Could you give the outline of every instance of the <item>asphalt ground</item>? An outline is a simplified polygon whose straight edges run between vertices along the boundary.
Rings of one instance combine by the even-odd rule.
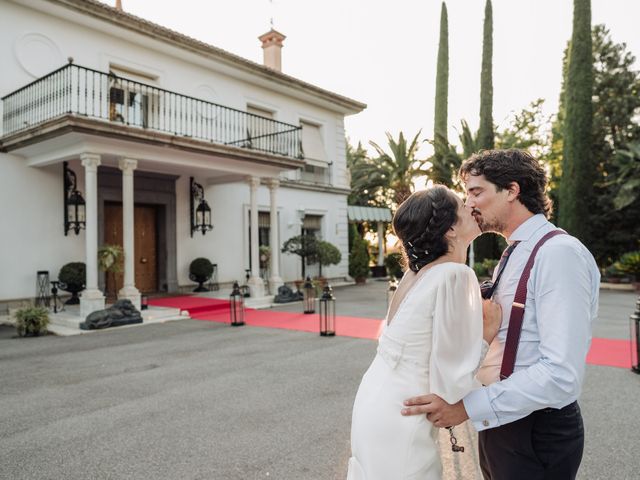
[[[110,330],[70,337],[15,338],[13,329],[0,327],[0,479],[344,479],[348,460],[351,407],[361,377],[375,355],[375,341],[340,337],[328,338],[309,333],[244,326],[237,329],[220,323],[185,320]],[[639,479],[640,459],[636,454],[640,440],[640,376],[623,369],[588,365],[584,391],[580,402],[585,420],[586,446],[579,479]],[[386,307],[386,285],[371,281],[367,286],[336,288],[337,314],[381,318]],[[594,329],[594,337],[628,338],[629,320],[637,298],[634,294],[602,291],[600,318]],[[465,443],[466,451],[453,457],[444,447],[445,478],[477,478],[474,445]],[[462,437],[474,437],[467,425],[459,428]],[[298,310],[301,304],[282,306],[282,310]]]

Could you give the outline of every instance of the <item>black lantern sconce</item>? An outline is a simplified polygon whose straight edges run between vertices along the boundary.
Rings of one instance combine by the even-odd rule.
[[[636,303],[636,310],[630,317],[630,327],[631,333],[630,337],[631,361],[631,369],[635,374],[640,374],[640,296]]]
[[[331,287],[327,284],[324,288],[323,294],[319,301],[319,310],[320,332],[320,336],[335,336],[335,322],[336,318],[335,307],[335,297],[333,296]]]
[[[201,231],[203,235],[208,231],[213,229],[211,222],[211,209],[206,201],[204,197],[204,189],[199,183],[195,182],[193,177],[190,177],[190,208],[191,230],[191,237],[193,237],[194,232]]]
[[[315,288],[309,276],[308,275],[304,284],[303,303],[303,314],[311,314],[315,313],[315,309],[316,297]]]
[[[236,280],[233,285],[232,291],[230,295],[230,322],[231,326],[241,326],[245,324],[244,319],[245,310],[244,301],[244,296],[240,290],[239,284]]]
[[[86,228],[86,204],[81,194],[77,189],[77,180],[76,175],[72,170],[68,168],[68,162],[64,161],[63,166],[64,190],[64,232],[66,237],[71,229],[78,235],[81,229]]]

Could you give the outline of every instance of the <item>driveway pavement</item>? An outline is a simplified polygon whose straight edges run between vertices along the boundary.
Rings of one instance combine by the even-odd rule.
[[[232,328],[224,324],[186,320],[99,332],[82,336],[15,339],[10,328],[0,327],[0,479],[195,479],[344,479],[348,457],[351,407],[359,381],[375,353],[375,341],[346,338],[327,338],[308,333],[252,327]],[[585,418],[587,439],[580,479],[638,479],[640,460],[635,454],[640,440],[640,376],[623,369],[589,366],[581,404]],[[336,288],[338,314],[381,318],[386,304],[385,283],[369,282],[369,286]],[[593,332],[597,336],[628,339],[628,320],[637,297],[630,293],[602,292],[601,319]],[[474,448],[455,458],[445,452],[446,478],[477,478]],[[289,305],[282,310],[298,309],[299,305]]]

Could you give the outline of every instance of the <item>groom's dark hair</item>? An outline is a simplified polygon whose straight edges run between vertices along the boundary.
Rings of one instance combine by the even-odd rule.
[[[544,169],[534,157],[526,151],[517,149],[508,149],[502,150],[496,149],[482,151],[469,157],[460,167],[459,174],[463,180],[470,175],[475,176],[484,175],[487,180],[496,186],[497,192],[507,188],[512,182],[516,182],[520,188],[519,200],[529,211],[535,214],[541,213],[548,217],[552,210],[552,202],[546,193],[547,185],[547,178]]]

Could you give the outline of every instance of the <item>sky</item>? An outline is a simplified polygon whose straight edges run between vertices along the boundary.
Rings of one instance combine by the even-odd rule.
[[[367,110],[345,119],[346,133],[353,145],[360,142],[371,151],[369,140],[386,145],[385,131],[396,137],[400,131],[411,138],[422,129],[421,139],[433,138],[435,83],[441,0],[183,0],[122,0],[124,10],[261,64],[262,52],[257,37],[270,29],[271,18],[275,29],[287,36],[282,53],[283,72],[312,84],[367,104]],[[573,0],[493,0],[494,48],[493,61],[494,121],[499,127],[507,124],[511,115],[539,97],[545,99],[544,112],[549,115],[556,112],[561,82],[562,53],[571,35]],[[478,126],[482,35],[485,0],[446,0],[449,22],[449,140],[456,142],[461,119],[466,119],[475,132]],[[615,42],[625,42],[636,57],[640,57],[640,35],[636,26],[640,15],[640,0],[592,0],[592,24],[604,23],[610,30]],[[419,153],[425,158],[431,151],[426,142]],[[102,0],[112,6],[116,0]]]

